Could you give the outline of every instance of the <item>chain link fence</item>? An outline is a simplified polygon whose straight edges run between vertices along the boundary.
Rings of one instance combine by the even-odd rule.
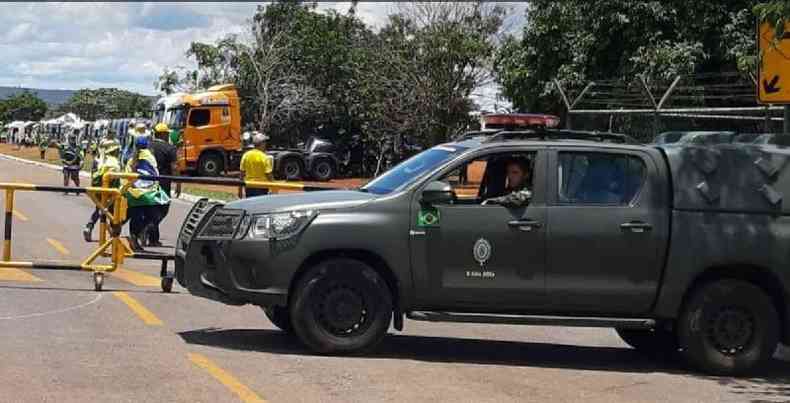
[[[567,109],[566,127],[581,130],[607,131],[624,133],[644,142],[652,142],[659,133],[670,131],[732,131],[738,133],[779,133],[782,129],[782,108],[759,105],[756,101],[756,80],[752,76],[739,73],[716,73],[677,76],[669,80],[648,80],[642,77],[626,80],[606,80],[591,82],[584,87],[566,89],[556,80],[555,87]]]

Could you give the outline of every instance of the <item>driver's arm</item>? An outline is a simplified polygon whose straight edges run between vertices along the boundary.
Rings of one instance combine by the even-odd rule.
[[[500,197],[492,198],[486,200],[481,204],[485,205],[492,204],[496,204],[511,208],[527,207],[532,197],[532,192],[526,189],[522,189]]]

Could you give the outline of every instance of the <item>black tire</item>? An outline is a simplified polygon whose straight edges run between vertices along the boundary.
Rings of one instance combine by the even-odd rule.
[[[279,164],[280,177],[286,180],[291,181],[297,181],[303,179],[304,169],[302,162],[298,158],[290,157],[282,160]]]
[[[679,343],[684,355],[690,364],[703,371],[717,375],[736,375],[746,373],[759,367],[771,359],[777,347],[779,339],[779,319],[777,311],[770,298],[759,287],[743,281],[727,279],[704,285],[695,292],[684,307],[678,325]]]
[[[334,165],[331,160],[326,158],[322,158],[314,162],[312,168],[312,176],[315,180],[320,181],[329,181],[334,178],[336,174],[336,170]]]
[[[173,284],[174,278],[172,277],[163,277],[160,282],[161,288],[164,293],[171,293],[172,291]]]
[[[675,333],[667,330],[657,329],[625,329],[617,328],[616,331],[620,338],[627,344],[641,353],[651,355],[661,355],[669,353],[677,352],[678,348],[677,338]]]
[[[287,333],[293,333],[293,328],[291,322],[289,311],[286,307],[275,306],[271,307],[263,307],[263,310],[268,319],[278,328],[283,331]]]
[[[291,321],[294,330],[304,344],[315,352],[327,354],[340,353],[356,353],[370,350],[385,337],[391,322],[393,305],[390,291],[386,283],[376,271],[361,261],[345,258],[336,258],[327,260],[311,268],[296,286],[296,292],[290,307]]]
[[[224,170],[224,160],[221,155],[213,152],[202,154],[198,162],[198,172],[200,176],[209,177],[214,177],[219,176]]]

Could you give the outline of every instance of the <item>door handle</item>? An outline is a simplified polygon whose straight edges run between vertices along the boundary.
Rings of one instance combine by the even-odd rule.
[[[518,230],[525,231],[530,231],[534,228],[541,228],[542,224],[536,220],[528,219],[522,220],[513,220],[508,222],[509,227],[516,227],[520,229]]]
[[[639,222],[627,222],[629,223],[624,223],[619,226],[623,230],[627,230],[636,233],[641,233],[646,231],[650,231],[653,226],[647,223]]]
[[[203,140],[207,143],[210,143],[214,141],[213,139],[205,139]]]

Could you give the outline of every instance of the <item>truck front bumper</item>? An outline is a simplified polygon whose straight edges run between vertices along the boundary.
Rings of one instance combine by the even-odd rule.
[[[249,303],[262,306],[287,306],[289,277],[283,272],[274,269],[275,259],[271,259],[274,252],[268,242],[247,240],[202,240],[197,238],[205,217],[209,217],[216,206],[202,201],[197,203],[186,219],[178,239],[175,252],[175,272],[177,281],[192,294],[198,296],[231,305],[243,305]]]

